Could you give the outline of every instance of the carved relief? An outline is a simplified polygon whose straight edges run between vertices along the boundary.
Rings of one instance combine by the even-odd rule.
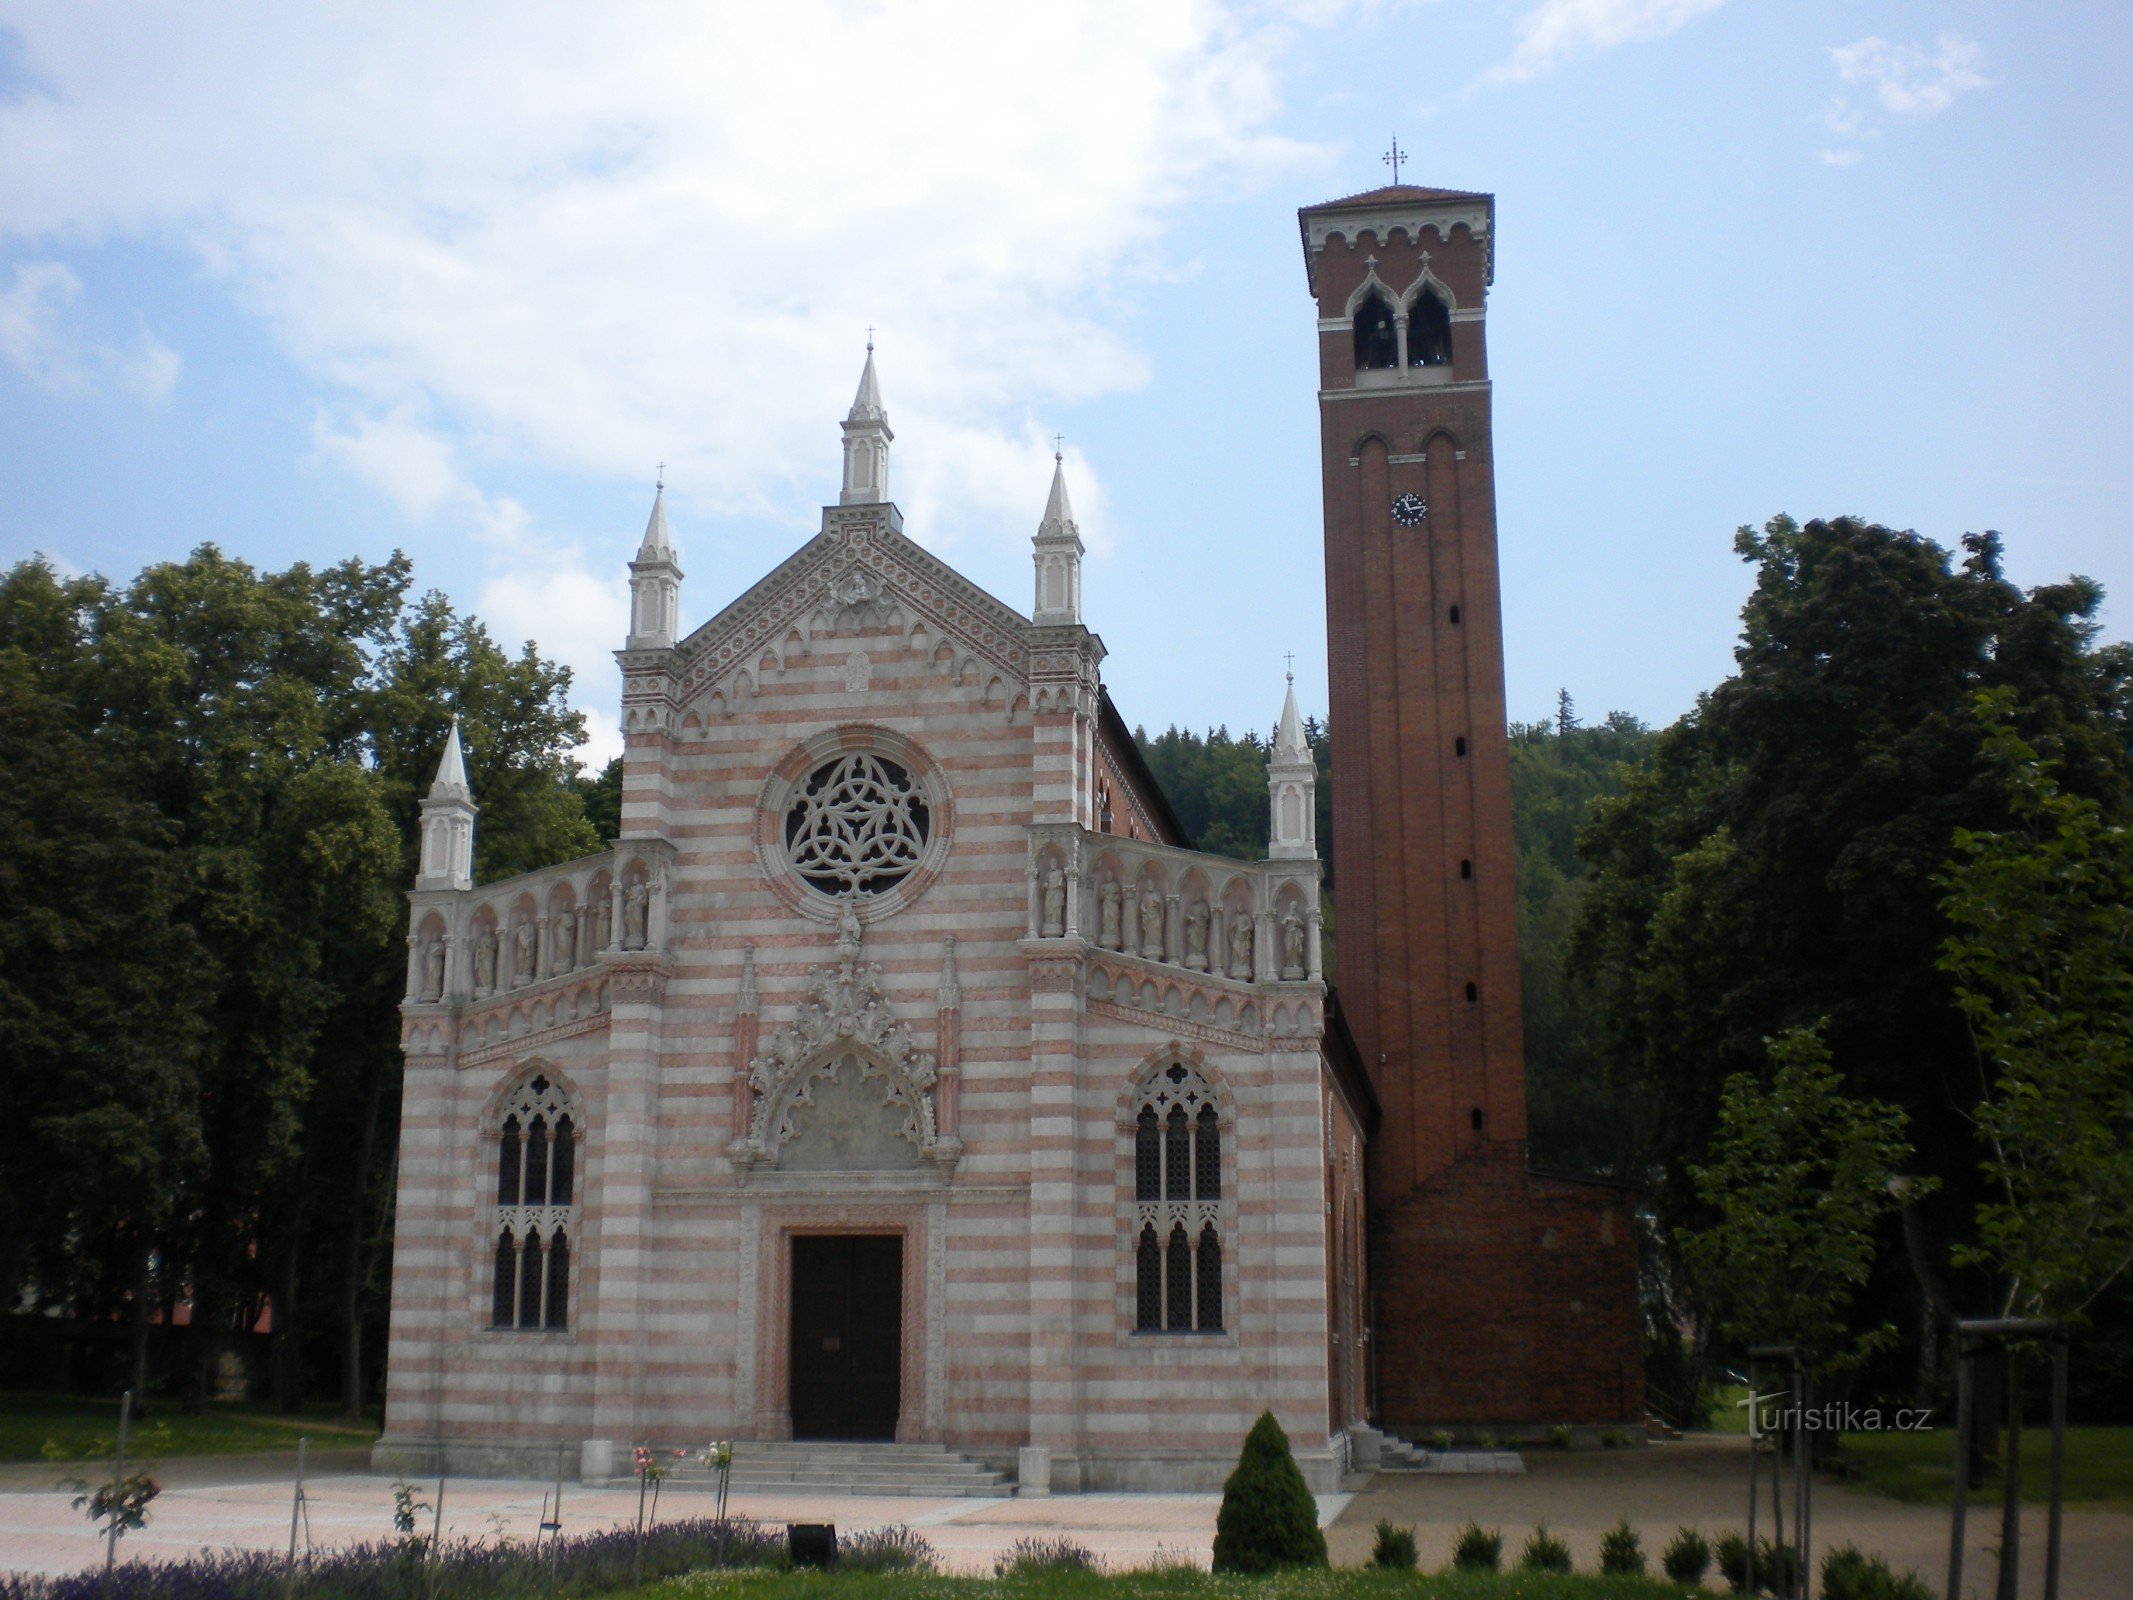
[[[787,1144],[813,1137],[819,1145],[836,1146],[829,1154],[875,1166],[919,1161],[952,1162],[961,1150],[957,1142],[937,1135],[933,1094],[937,1075],[932,1055],[918,1049],[908,1027],[891,1012],[877,966],[860,961],[862,930],[855,906],[847,899],[840,918],[835,964],[817,969],[797,1015],[750,1066],[749,1087],[755,1097],[748,1136],[733,1153],[739,1165],[787,1165],[781,1155]],[[890,1162],[865,1112],[870,1105],[889,1114],[879,1122],[913,1152]],[[791,1164],[817,1169],[844,1163],[804,1152]],[[795,1112],[833,1107],[844,1115],[813,1118]]]

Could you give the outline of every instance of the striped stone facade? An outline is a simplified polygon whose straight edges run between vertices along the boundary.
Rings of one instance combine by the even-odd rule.
[[[1362,1152],[1371,1094],[1328,1026],[1315,851],[1246,864],[1189,849],[1102,689],[1103,643],[1079,621],[1078,545],[1059,485],[1039,543],[1038,623],[982,592],[905,537],[894,505],[851,493],[825,512],[819,535],[685,640],[660,631],[680,575],[659,514],[638,565],[648,600],[622,653],[626,745],[621,836],[608,853],[479,887],[442,857],[413,892],[384,1464],[475,1470],[627,1470],[629,1447],[790,1437],[793,1240],[815,1233],[900,1237],[902,1326],[893,1433],[1022,1470],[1025,1491],[1217,1485],[1257,1413],[1272,1409],[1317,1485],[1331,1487],[1365,1407]],[[811,777],[849,753],[889,762],[923,801],[926,839],[896,883],[833,895],[795,872],[786,834]],[[1207,1273],[1200,1331],[1147,1331],[1140,1252],[1154,1225],[1139,1110],[1174,1067],[1216,1108],[1219,1173],[1196,1154],[1193,1246]],[[1074,563],[1048,606],[1044,561]],[[479,795],[429,803],[469,820]],[[532,1132],[531,1084],[549,1110]]]

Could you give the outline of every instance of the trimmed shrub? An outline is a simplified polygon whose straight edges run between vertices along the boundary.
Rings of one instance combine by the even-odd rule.
[[[1099,1570],[1098,1560],[1090,1550],[1064,1536],[1049,1539],[1026,1537],[1015,1541],[1006,1552],[996,1558],[994,1572],[997,1578],[1018,1578],[1060,1573],[1092,1572]]]
[[[1414,1570],[1418,1565],[1418,1552],[1413,1530],[1394,1526],[1389,1520],[1380,1520],[1375,1526],[1375,1539],[1370,1562],[1376,1567],[1400,1570]]]
[[[1328,1565],[1327,1546],[1318,1522],[1316,1502],[1295,1463],[1286,1434],[1270,1412],[1264,1412],[1247,1435],[1238,1464],[1225,1482],[1213,1548],[1214,1572],[1262,1573],[1288,1567]]]
[[[1555,1448],[1567,1450],[1572,1446],[1572,1429],[1566,1425],[1553,1425],[1548,1430],[1548,1437]]]
[[[1492,1431],[1484,1429],[1477,1432],[1474,1438],[1474,1446],[1480,1450],[1491,1451],[1497,1448],[1497,1440],[1495,1435]]]
[[[1613,1449],[1628,1447],[1632,1442],[1631,1436],[1625,1431],[1618,1429],[1608,1429],[1601,1436],[1602,1448]]]
[[[844,1571],[871,1573],[902,1572],[933,1573],[939,1568],[937,1553],[925,1539],[907,1526],[901,1524],[841,1537],[838,1550],[838,1569]]]
[[[1572,1570],[1571,1554],[1566,1544],[1548,1532],[1546,1524],[1538,1525],[1522,1550],[1519,1565],[1522,1570],[1567,1573]]]
[[[1453,1565],[1457,1569],[1496,1571],[1500,1569],[1503,1541],[1500,1529],[1484,1530],[1470,1519],[1461,1532],[1454,1548]]]
[[[1662,1568],[1668,1578],[1677,1583],[1689,1586],[1700,1585],[1710,1565],[1711,1549],[1708,1541],[1696,1529],[1681,1527],[1662,1553]]]
[[[1625,1517],[1603,1535],[1600,1546],[1600,1567],[1604,1574],[1643,1575],[1646,1563],[1639,1536]]]
[[[1430,1434],[1427,1441],[1430,1448],[1440,1453],[1452,1449],[1454,1442],[1454,1436],[1449,1430],[1437,1429]]]
[[[1829,1551],[1822,1564],[1822,1593],[1825,1600],[1938,1600],[1935,1592],[1913,1571],[1896,1574],[1881,1557],[1869,1557],[1850,1544]]]
[[[1797,1592],[1797,1579],[1799,1567],[1798,1549],[1794,1544],[1774,1545],[1768,1538],[1759,1536],[1756,1542],[1757,1547],[1756,1568],[1759,1585],[1777,1594],[1792,1594]]]
[[[1731,1590],[1738,1594],[1745,1589],[1747,1580],[1748,1550],[1745,1538],[1738,1533],[1728,1532],[1721,1535],[1714,1545],[1714,1554],[1721,1575]]]

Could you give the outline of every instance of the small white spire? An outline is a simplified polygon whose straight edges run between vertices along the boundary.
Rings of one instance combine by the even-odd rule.
[[[1268,765],[1270,816],[1269,856],[1273,859],[1314,859],[1317,855],[1315,824],[1316,763],[1304,733],[1295,698],[1292,672],[1288,674],[1285,699]]]
[[[844,460],[840,504],[876,504],[888,501],[889,446],[894,436],[888,424],[875,367],[872,337],[869,329],[866,360],[852,408],[842,425]]]
[[[1293,689],[1293,672],[1287,675],[1287,688],[1273,751],[1274,759],[1279,762],[1307,761],[1311,759]]]
[[[1035,569],[1035,602],[1032,621],[1045,627],[1081,623],[1081,560],[1084,550],[1072,512],[1064,476],[1061,441],[1055,439],[1055,469],[1043,518],[1032,543]]]
[[[460,732],[460,719],[455,713],[428,798],[434,800],[471,799],[471,791],[466,772]]]
[[[663,505],[663,474],[655,489],[655,500],[639,550],[635,559],[640,562],[658,561],[675,562],[677,557]]]
[[[663,463],[655,488],[655,499],[639,549],[630,563],[631,617],[625,648],[632,650],[671,648],[678,637],[678,596],[683,575],[664,510]]]
[[[472,886],[473,828],[477,812],[466,773],[458,718],[455,714],[430,792],[420,805],[420,855],[416,888],[420,890],[465,890]]]

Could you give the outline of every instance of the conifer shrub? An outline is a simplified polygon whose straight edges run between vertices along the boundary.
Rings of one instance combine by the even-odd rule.
[[[1736,1593],[1743,1592],[1747,1583],[1748,1549],[1745,1538],[1738,1533],[1728,1532],[1721,1535],[1714,1545],[1714,1556],[1721,1575],[1731,1590]]]
[[[1213,1548],[1213,1571],[1257,1574],[1292,1566],[1327,1566],[1327,1544],[1318,1523],[1316,1502],[1293,1458],[1287,1436],[1270,1412],[1264,1412],[1248,1433],[1237,1466],[1225,1482]]]
[[[1696,1529],[1681,1527],[1662,1553],[1662,1569],[1670,1580],[1686,1586],[1695,1586],[1701,1583],[1710,1565],[1711,1549],[1709,1542]]]
[[[1418,1551],[1413,1530],[1397,1527],[1388,1520],[1380,1520],[1375,1526],[1375,1538],[1370,1562],[1377,1567],[1398,1570],[1414,1570],[1418,1565]]]
[[[1914,1571],[1895,1573],[1881,1557],[1869,1557],[1847,1543],[1828,1552],[1822,1564],[1822,1594],[1825,1600],[1937,1600],[1935,1593]]]
[[[1603,1535],[1600,1546],[1600,1564],[1603,1574],[1643,1575],[1646,1565],[1640,1537],[1625,1517]]]
[[[1567,1573],[1572,1570],[1571,1554],[1565,1543],[1548,1532],[1547,1526],[1543,1523],[1538,1525],[1522,1550],[1519,1565],[1522,1570]]]
[[[1500,1529],[1484,1530],[1471,1518],[1461,1531],[1454,1548],[1453,1565],[1457,1569],[1496,1571],[1500,1569],[1503,1541]]]

